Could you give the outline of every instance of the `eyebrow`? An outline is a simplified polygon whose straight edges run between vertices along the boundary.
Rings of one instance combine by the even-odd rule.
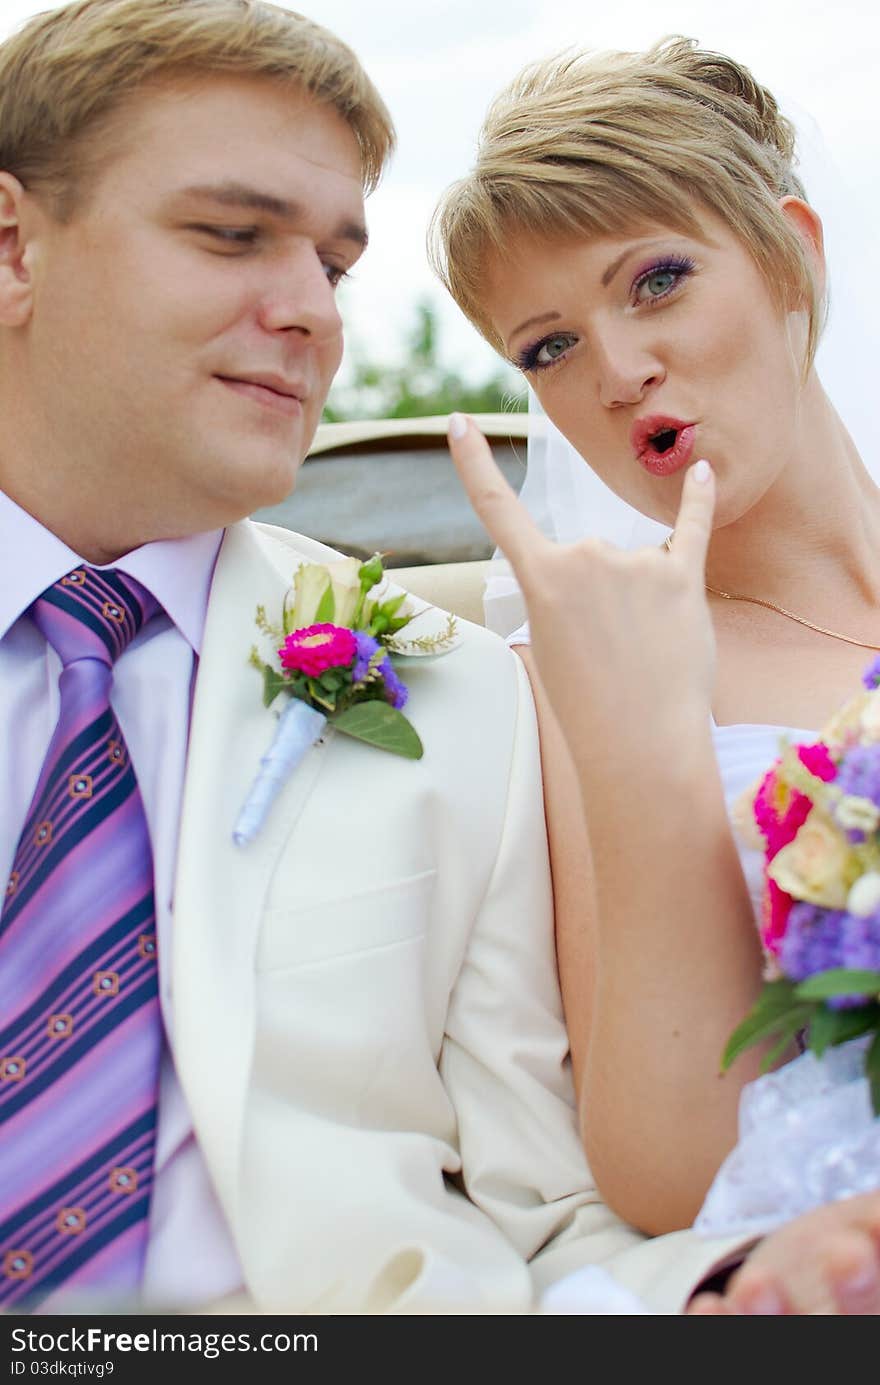
[[[519,324],[509,336],[507,342],[508,350],[513,340],[521,333],[528,328],[533,326],[546,324],[560,319],[561,315],[558,311],[553,311],[532,317]]]
[[[229,182],[215,185],[192,185],[181,190],[181,196],[210,201],[221,206],[262,212],[279,220],[293,222],[301,218],[303,214],[302,204],[281,198],[244,184]],[[368,235],[365,225],[361,221],[345,220],[338,226],[332,238],[349,240],[362,249],[367,245]]]
[[[529,318],[515,328],[508,338],[508,348],[515,337],[529,327],[546,324],[561,319],[561,313],[554,311]],[[622,265],[638,246],[630,245],[605,269],[601,277],[601,283],[603,287],[608,287]],[[714,245],[707,237],[706,244]]]
[[[633,251],[634,247],[631,246],[625,250],[606,268],[601,277],[601,282],[603,287],[607,287],[611,282],[623,263]]]

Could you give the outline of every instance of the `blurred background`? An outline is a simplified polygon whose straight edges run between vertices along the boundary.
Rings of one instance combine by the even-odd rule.
[[[876,378],[880,353],[877,234],[880,223],[880,102],[880,5],[868,0],[740,0],[725,6],[714,0],[565,0],[320,0],[297,0],[286,8],[303,9],[354,47],[391,109],[399,135],[398,153],[368,205],[370,248],[338,293],[347,331],[346,358],[332,390],[318,442],[289,500],[266,516],[352,552],[389,551],[393,565],[487,557],[487,541],[460,494],[439,434],[419,423],[366,436],[344,432],[339,420],[416,419],[458,408],[477,413],[515,415],[527,405],[523,381],[474,331],[436,283],[426,263],[425,232],[437,199],[471,164],[480,123],[491,97],[529,61],[566,48],[643,49],[666,34],[679,33],[741,59],[774,94],[801,134],[801,173],[811,200],[824,218],[831,271],[831,315],[818,358],[820,375],[865,455],[876,449]],[[520,416],[496,436],[496,454],[515,485],[521,484],[525,465],[524,420]],[[0,0],[0,36],[48,5],[26,0]]]

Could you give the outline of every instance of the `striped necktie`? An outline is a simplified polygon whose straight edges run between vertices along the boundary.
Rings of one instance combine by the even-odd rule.
[[[132,1300],[142,1279],[152,1181],[161,1040],[151,848],[143,804],[122,732],[109,701],[114,662],[159,606],[135,580],[114,571],[81,567],[50,587],[30,608],[31,618],[61,659],[59,718],[20,837],[0,917],[0,1309],[52,1312],[79,1298],[105,1304]]]

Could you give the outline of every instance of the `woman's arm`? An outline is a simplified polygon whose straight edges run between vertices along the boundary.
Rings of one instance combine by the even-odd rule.
[[[711,739],[676,756],[669,745],[641,753],[641,764],[615,767],[614,737],[602,738],[588,779],[589,803],[585,812],[580,779],[528,648],[518,648],[534,688],[539,719],[545,802],[553,877],[558,961],[584,1142],[598,1187],[615,1212],[653,1235],[689,1225],[736,1134],[738,1101],[742,1084],[757,1075],[760,1054],[751,1053],[722,1077],[719,1058],[727,1038],[751,1004],[760,979],[760,952],[739,861],[729,830]]]
[[[718,1067],[725,1039],[753,1001],[760,984],[761,958],[749,900],[727,818],[711,734],[711,701],[715,663],[714,636],[704,590],[704,567],[714,501],[714,479],[705,463],[687,473],[672,550],[626,553],[589,541],[562,548],[545,540],[503,480],[478,429],[463,421],[463,432],[451,439],[453,454],[474,507],[515,568],[529,610],[543,732],[568,1015],[580,1010],[573,1032],[585,1144],[598,1185],[615,1210],[646,1231],[657,1232],[689,1224],[735,1135],[739,1089],[757,1072],[757,1053],[722,1078]],[[583,863],[573,868],[582,813],[590,839],[593,890],[583,889]],[[592,925],[583,921],[592,900]]]

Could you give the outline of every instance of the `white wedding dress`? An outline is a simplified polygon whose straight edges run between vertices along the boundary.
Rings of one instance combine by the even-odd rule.
[[[744,1087],[740,1102],[739,1140],[716,1177],[695,1222],[695,1230],[707,1236],[760,1235],[821,1204],[880,1187],[880,1120],[873,1117],[867,1079],[862,1074],[863,1052],[870,1039],[857,1039],[829,1051],[820,1062],[809,1052]],[[728,814],[741,794],[755,784],[778,756],[781,738],[797,742],[815,740],[817,732],[759,724],[713,725],[712,733]],[[757,923],[761,913],[763,854],[743,843],[733,829]],[[512,647],[531,642],[527,622],[507,638]]]

